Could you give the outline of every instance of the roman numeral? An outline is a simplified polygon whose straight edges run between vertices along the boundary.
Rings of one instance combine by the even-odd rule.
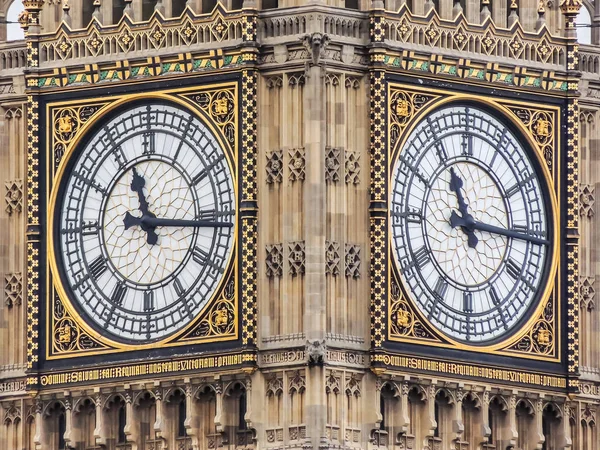
[[[204,266],[209,266],[221,273],[224,273],[224,269],[215,263],[210,259],[210,255],[205,251],[199,247],[195,247],[193,251],[193,260],[197,263]]]
[[[423,246],[417,250],[413,255],[415,263],[419,270],[420,270],[430,261],[429,257],[429,253],[426,247],[424,246]]]
[[[461,148],[462,146],[462,154],[466,156],[472,156],[473,154],[473,136],[469,134],[463,134],[462,137]]]
[[[179,279],[177,278],[175,278],[173,282],[173,286],[178,297],[182,297],[184,295],[185,291]]]
[[[438,278],[438,279],[435,286],[434,291],[440,298],[444,299],[448,288],[448,283],[444,280],[442,278]]]
[[[439,141],[435,143],[436,153],[441,162],[443,163],[447,160],[448,156],[442,141]]]
[[[496,291],[494,286],[492,286],[489,291],[490,299],[491,299],[493,304],[497,307],[500,304],[501,300],[498,295]]]
[[[145,132],[143,135],[143,140],[142,145],[144,149],[142,153],[144,155],[151,155],[156,153],[156,146],[155,133],[153,132]]]
[[[463,311],[466,313],[472,313],[473,311],[473,302],[472,293],[470,292],[463,292]]]
[[[120,283],[116,285],[115,286],[111,294],[111,301],[114,305],[121,306],[122,306],[127,290],[126,286]]]
[[[216,157],[213,161],[197,174],[192,180],[192,184],[195,185],[199,184],[203,179],[205,179],[215,166],[221,162],[224,157],[224,154],[220,154],[220,155]]]
[[[405,211],[400,212],[398,209],[397,211],[391,213],[392,217],[405,219],[407,222],[412,223],[420,224],[423,218],[421,210]]]
[[[509,258],[506,263],[506,270],[508,274],[516,280],[520,277],[522,268],[513,260]]]
[[[106,270],[107,269],[107,265],[106,261],[102,256],[98,256],[89,266],[90,271],[94,277],[94,278],[98,279]]]
[[[145,312],[153,311],[155,309],[154,302],[154,291],[150,290],[146,291],[145,291],[143,295],[144,309]]]

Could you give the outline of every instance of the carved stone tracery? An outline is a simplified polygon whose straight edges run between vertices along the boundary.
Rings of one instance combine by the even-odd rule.
[[[14,212],[19,213],[22,211],[23,199],[23,184],[21,179],[18,179],[5,182],[5,197],[6,205],[5,209],[10,217]]]
[[[22,304],[23,292],[23,280],[22,273],[6,273],[4,279],[4,290],[5,304],[9,307],[17,306]]]
[[[266,275],[268,278],[281,277],[283,273],[283,244],[279,243],[280,244],[272,244],[266,246],[266,256],[265,261],[266,271]]]

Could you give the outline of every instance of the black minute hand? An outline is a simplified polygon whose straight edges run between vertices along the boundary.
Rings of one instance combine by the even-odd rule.
[[[459,216],[454,210],[451,215],[450,222],[452,227],[462,227],[471,230],[477,230],[501,235],[512,238],[524,240],[541,245],[545,245],[549,244],[549,241],[541,238],[524,233],[495,226],[475,221],[471,214],[464,217]]]
[[[144,227],[144,226],[153,228],[158,227],[194,227],[199,228],[203,227],[208,228],[229,228],[233,227],[233,223],[229,222],[222,222],[198,220],[176,219],[157,218],[149,215],[144,215],[141,217],[134,217],[127,211],[124,219],[125,229],[138,225]]]

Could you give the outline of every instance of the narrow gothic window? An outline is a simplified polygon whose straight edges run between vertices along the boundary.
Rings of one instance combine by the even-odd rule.
[[[243,0],[233,0],[232,3],[232,10],[237,10],[242,8],[243,4]]]
[[[435,400],[434,411],[434,419],[436,423],[436,427],[434,431],[434,437],[439,437],[440,435],[440,425],[441,427],[440,420],[440,407],[439,402],[437,396]]]
[[[185,398],[179,403],[178,410],[178,437],[185,437],[186,435],[185,422],[187,417],[186,416],[186,402]]]
[[[62,413],[58,416],[58,449],[61,450],[65,450],[66,446],[64,435],[66,431],[66,420],[65,415],[66,414]]]
[[[125,1],[123,0],[114,0],[112,4],[113,5],[112,12],[112,23],[115,24],[119,22],[123,15],[125,7]]]
[[[358,0],[345,0],[345,8],[350,9],[354,9],[358,10],[359,8],[359,4]]]
[[[126,407],[122,406],[119,408],[118,415],[118,437],[117,442],[120,443],[125,443],[125,436],[126,414],[125,408]]]
[[[263,0],[262,3],[262,9],[271,9],[278,8],[278,0]]]
[[[208,13],[212,12],[216,5],[217,1],[218,0],[203,0],[202,3],[202,13]]]
[[[150,18],[154,11],[155,3],[156,5],[156,0],[143,0],[142,5],[142,14],[143,20],[147,20]]]
[[[175,17],[180,17],[183,12],[186,6],[186,0],[173,0],[172,3],[172,16]]]
[[[381,430],[385,429],[386,425],[385,408],[385,401],[383,393],[381,393],[380,396],[380,412],[382,419],[380,424],[380,428]]]
[[[92,20],[94,8],[93,3],[93,1],[89,0],[91,1],[84,1],[82,5],[82,21],[83,27],[87,27],[91,20]]]
[[[246,393],[244,392],[240,395],[239,402],[239,424],[238,426],[239,430],[246,430],[247,425],[245,420],[245,416],[247,411],[247,402]]]

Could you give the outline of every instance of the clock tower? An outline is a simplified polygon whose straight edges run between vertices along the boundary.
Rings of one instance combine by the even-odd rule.
[[[486,450],[594,450],[600,446],[595,420],[600,391],[595,292],[595,171],[600,52],[576,35],[590,5],[581,1],[489,0],[434,1],[266,0],[112,0],[47,2],[27,0],[18,18],[26,37],[0,45],[0,95],[0,137],[9,144],[0,151],[0,173],[6,180],[5,208],[0,213],[0,281],[5,281],[0,311],[0,448],[10,450],[249,450],[253,449]],[[594,26],[600,10],[592,5]]]

